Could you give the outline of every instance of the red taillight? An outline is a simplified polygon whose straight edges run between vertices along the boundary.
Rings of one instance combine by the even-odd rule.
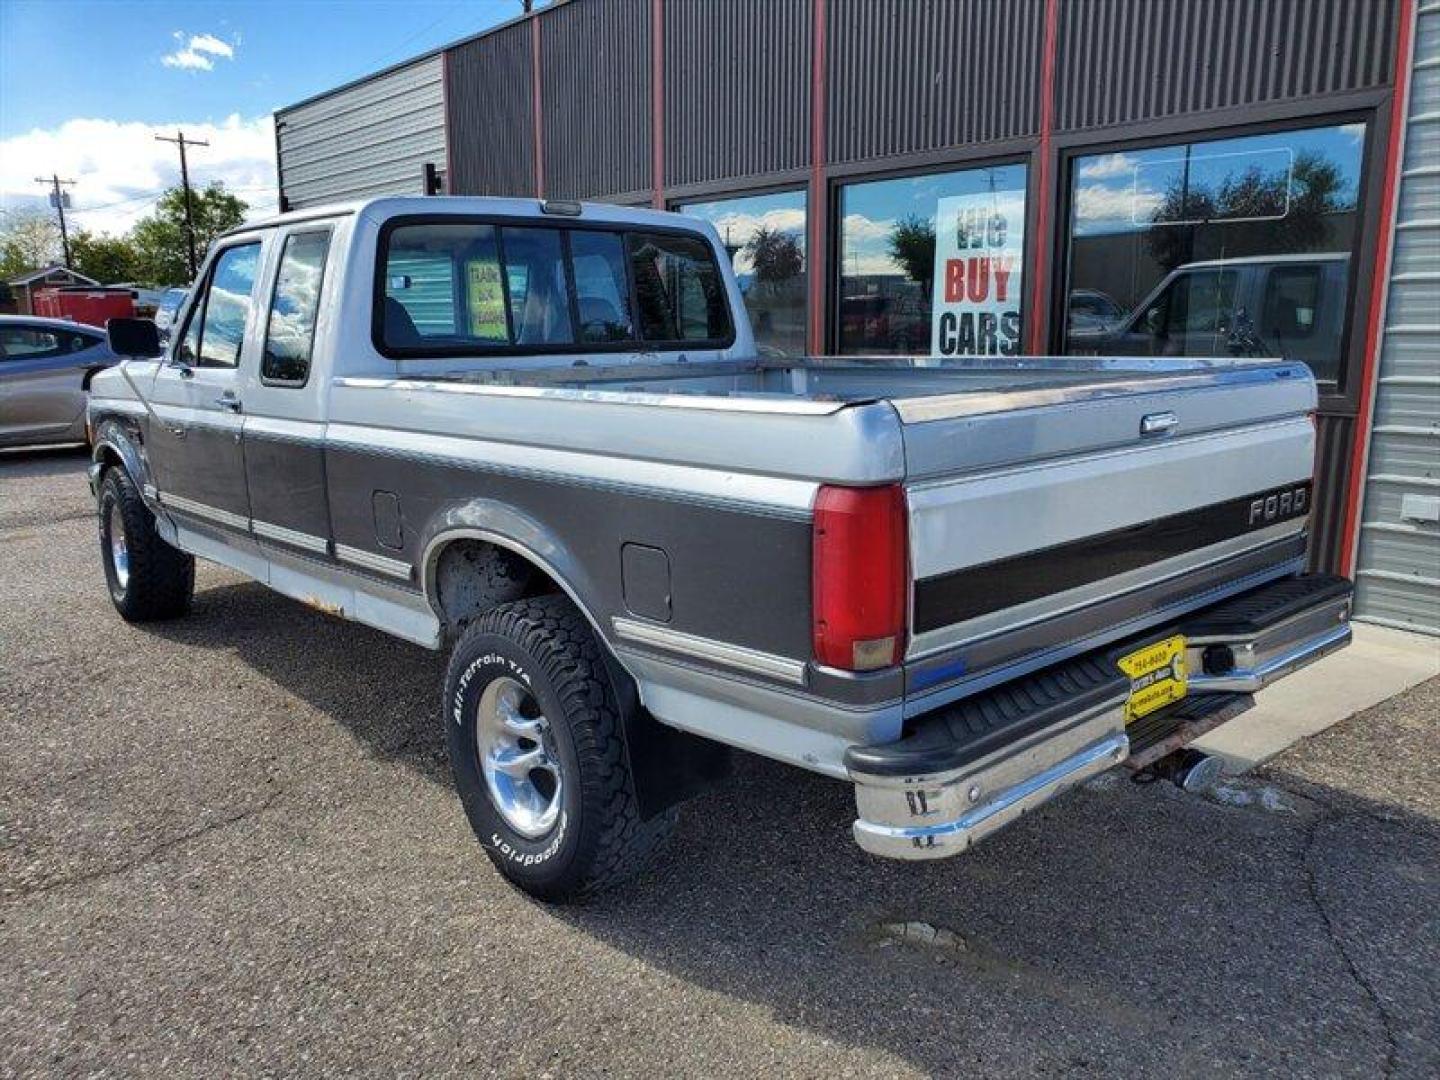
[[[817,494],[814,513],[813,590],[813,638],[815,658],[823,665],[853,671],[872,670],[898,664],[905,645],[908,581],[906,496],[901,485],[883,487],[857,488],[822,486]]]

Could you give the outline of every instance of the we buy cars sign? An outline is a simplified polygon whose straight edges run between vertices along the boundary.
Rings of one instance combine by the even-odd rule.
[[[986,192],[940,198],[937,203],[935,268],[933,292],[931,354],[938,357],[1018,355],[1021,343],[1020,306],[1022,291],[1022,255],[1024,247],[1024,190]]]

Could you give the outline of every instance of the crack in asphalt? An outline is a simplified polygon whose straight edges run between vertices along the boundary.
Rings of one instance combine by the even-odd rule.
[[[275,789],[258,805],[246,808],[234,814],[208,822],[194,829],[163,841],[118,864],[64,877],[6,894],[0,900],[7,904],[75,885],[82,885],[130,872],[154,861],[167,852],[188,842],[262,814],[270,808],[283,793],[283,789]]]
[[[1343,962],[1352,980],[1359,988],[1380,1021],[1387,1046],[1383,1077],[1393,1076],[1398,1065],[1399,1045],[1392,1019],[1376,989],[1351,956],[1343,936],[1331,917],[1322,899],[1311,857],[1320,830],[1324,825],[1352,818],[1362,818],[1368,815],[1348,814],[1330,809],[1323,803],[1317,803],[1324,808],[1306,828],[1303,848],[1300,854],[1300,864],[1311,904],[1319,916],[1329,939]]]

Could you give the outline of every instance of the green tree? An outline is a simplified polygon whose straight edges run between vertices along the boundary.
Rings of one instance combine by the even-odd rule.
[[[804,271],[804,256],[796,236],[792,233],[761,226],[751,237],[743,249],[753,265],[756,280],[766,284],[778,284],[797,278]]]
[[[187,256],[184,195],[182,187],[169,189],[159,200],[153,213],[136,224],[130,235],[136,255],[136,278],[158,286],[187,285],[190,279]],[[192,197],[197,261],[202,259],[209,246],[219,235],[241,225],[249,205],[225,190],[222,184],[213,181],[202,190],[194,191]]]
[[[61,261],[61,249],[58,225],[52,215],[40,208],[24,208],[0,213],[0,280],[8,281]]]
[[[936,245],[936,235],[933,221],[919,215],[910,215],[897,221],[888,238],[889,253],[892,259],[901,266],[911,280],[921,283],[924,295],[930,295],[933,280]]]
[[[139,271],[139,259],[133,243],[129,237],[113,237],[80,230],[73,235],[70,241],[73,269],[103,284],[144,280]]]

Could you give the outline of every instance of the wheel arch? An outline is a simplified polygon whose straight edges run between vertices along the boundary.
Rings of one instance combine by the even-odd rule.
[[[458,543],[472,542],[491,545],[525,561],[559,592],[564,594],[579,610],[611,654],[610,637],[599,610],[596,587],[580,563],[553,531],[532,517],[511,506],[488,499],[477,499],[449,509],[433,520],[422,541],[418,568],[419,580],[428,604],[445,629],[455,630],[453,617],[445,610],[439,591],[438,573],[444,553]]]

